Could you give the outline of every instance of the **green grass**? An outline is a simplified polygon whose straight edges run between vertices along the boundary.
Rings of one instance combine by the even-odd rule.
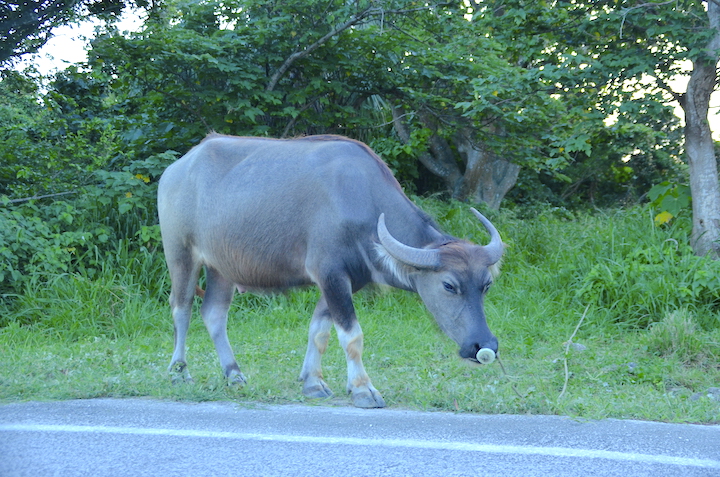
[[[720,403],[707,396],[707,389],[720,386],[720,309],[714,295],[704,293],[704,274],[693,283],[678,284],[698,265],[679,250],[667,251],[668,242],[686,240],[686,223],[663,229],[654,227],[648,211],[638,209],[574,216],[562,210],[514,211],[490,214],[508,244],[503,272],[488,295],[486,307],[490,325],[500,341],[502,365],[472,366],[457,358],[457,346],[440,332],[416,294],[372,287],[357,294],[354,300],[365,335],[365,363],[372,380],[392,408],[488,413],[557,414],[589,418],[617,417],[676,422],[720,423]],[[166,370],[172,351],[172,322],[166,299],[168,285],[161,255],[123,249],[91,278],[79,273],[32,281],[20,298],[5,301],[0,330],[0,401],[142,396],[188,401],[231,400],[276,403],[306,402],[297,379],[306,347],[307,327],[318,293],[311,288],[274,296],[236,296],[228,329],[240,366],[250,380],[244,388],[226,386],[211,342],[197,313],[190,328],[187,359],[195,384],[171,386]],[[450,232],[482,242],[487,240],[463,205],[423,200],[423,204]],[[326,380],[336,394],[329,404],[350,404],[344,393],[346,370],[343,353],[334,337],[323,361]],[[597,264],[607,264],[619,290],[608,290],[610,281],[597,279]],[[633,270],[643,254],[653,256],[643,269]],[[572,340],[580,349],[567,343],[585,312],[585,317]],[[166,290],[160,297],[148,291],[154,289]]]

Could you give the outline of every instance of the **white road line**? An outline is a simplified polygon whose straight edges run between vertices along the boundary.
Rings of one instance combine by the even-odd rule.
[[[555,447],[546,447],[482,444],[477,444],[454,441],[440,441],[409,439],[377,439],[342,437],[323,437],[303,435],[244,433],[173,429],[93,426],[24,424],[0,424],[0,432],[48,432],[71,433],[96,433],[111,434],[225,439],[332,445],[341,445],[398,448],[409,448],[471,452],[559,457],[592,458],[653,464],[687,466],[714,469],[720,469],[720,461],[663,455],[644,454],[602,450]]]

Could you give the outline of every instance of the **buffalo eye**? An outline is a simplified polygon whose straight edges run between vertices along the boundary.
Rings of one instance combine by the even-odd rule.
[[[457,294],[458,292],[456,288],[451,284],[447,282],[443,282],[444,289],[448,292],[452,294]]]

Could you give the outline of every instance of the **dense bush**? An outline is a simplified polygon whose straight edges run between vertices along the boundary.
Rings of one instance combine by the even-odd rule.
[[[90,243],[102,236],[107,242],[107,234],[101,229],[83,231],[81,225],[73,224],[77,216],[77,210],[69,202],[59,201],[41,208],[33,203],[15,207],[6,206],[0,210],[0,257],[4,262],[0,272],[0,290],[5,293],[12,291],[17,292],[28,278],[33,275],[47,276],[69,271],[75,254]]]
[[[0,209],[0,258],[5,264],[0,270],[0,294],[5,296],[19,294],[30,281],[47,280],[64,273],[80,273],[92,279],[117,253],[118,247],[124,247],[133,252],[159,250],[159,233],[155,208],[156,182],[165,167],[178,156],[172,152],[166,152],[141,161],[135,161],[117,171],[98,170],[93,174],[95,183],[78,189],[76,194],[63,196],[63,200],[41,199],[12,204],[6,197]],[[118,267],[126,267],[130,264],[116,263]],[[129,260],[135,255],[131,251]]]
[[[720,262],[694,255],[690,247],[672,238],[668,238],[659,242],[638,244],[630,250],[610,257],[602,257],[584,276],[577,292],[578,297],[586,302],[613,310],[617,320],[633,326],[644,327],[659,320],[667,313],[675,309],[688,308],[694,311],[720,311]],[[714,323],[709,320],[704,320],[707,327]]]

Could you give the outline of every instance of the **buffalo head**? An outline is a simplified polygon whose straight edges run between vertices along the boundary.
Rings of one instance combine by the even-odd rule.
[[[498,341],[487,325],[483,302],[486,293],[491,285],[504,248],[500,235],[492,223],[475,209],[471,209],[490,234],[490,244],[480,246],[456,238],[428,248],[414,248],[399,241],[390,234],[385,223],[384,215],[380,216],[378,223],[378,234],[380,242],[389,255],[407,268],[406,276],[444,332],[460,346],[459,356],[475,361],[479,349],[488,348],[498,353]]]

